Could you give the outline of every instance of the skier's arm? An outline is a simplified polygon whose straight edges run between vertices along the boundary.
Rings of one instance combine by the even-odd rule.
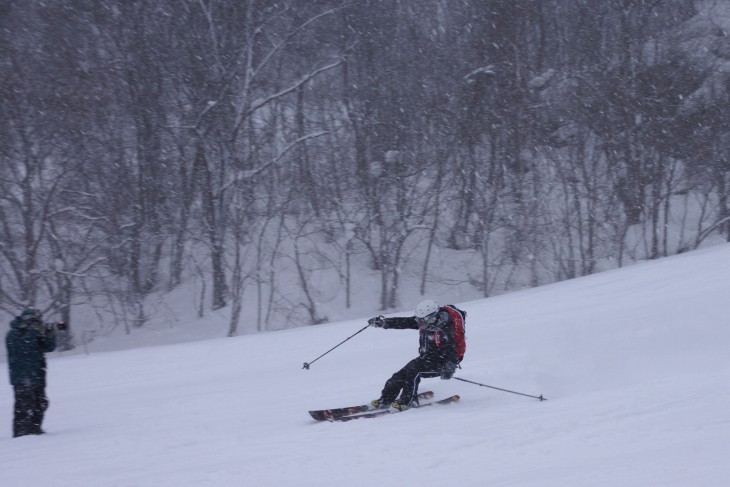
[[[44,333],[39,333],[38,342],[39,348],[41,352],[46,353],[51,352],[55,350],[57,341],[55,331],[48,329]]]
[[[390,329],[418,329],[419,327],[414,317],[393,317],[389,318],[385,318],[384,321],[383,328]]]
[[[447,322],[442,328],[442,332],[445,336],[444,357],[446,362],[451,362],[457,365],[458,361],[457,345],[455,337],[454,328],[453,324]]]

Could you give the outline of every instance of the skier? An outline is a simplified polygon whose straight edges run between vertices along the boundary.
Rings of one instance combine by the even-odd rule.
[[[368,320],[370,326],[388,329],[419,329],[419,356],[409,362],[386,381],[380,397],[370,403],[369,410],[390,407],[395,411],[402,411],[411,407],[416,397],[420,379],[440,377],[445,380],[451,379],[458,365],[463,358],[466,346],[464,332],[464,325],[466,313],[451,305],[440,307],[434,300],[425,300],[418,304],[413,317],[398,317],[386,318],[382,316],[375,317]]]
[[[49,402],[45,392],[46,384],[46,360],[44,354],[53,351],[56,346],[55,327],[63,328],[64,324],[43,324],[41,310],[26,308],[10,324],[10,330],[6,335],[7,357],[11,384],[14,390],[15,399],[13,429],[13,437],[44,434],[41,425]]]

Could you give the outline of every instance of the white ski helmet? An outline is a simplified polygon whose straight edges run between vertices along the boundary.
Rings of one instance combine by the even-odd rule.
[[[438,311],[440,306],[433,300],[424,300],[417,305],[415,311],[415,317],[422,319]]]

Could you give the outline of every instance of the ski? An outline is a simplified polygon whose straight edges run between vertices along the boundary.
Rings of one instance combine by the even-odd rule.
[[[384,410],[379,410],[363,414],[358,414],[346,415],[327,419],[327,421],[334,422],[345,422],[358,419],[369,418],[373,418],[394,413],[389,409]],[[417,407],[409,408],[412,409],[417,409],[429,406],[447,404],[459,401],[460,397],[459,395],[454,395],[444,399],[428,402],[421,404]]]
[[[314,420],[321,421],[332,420],[344,416],[365,412],[369,411],[369,407],[368,403],[363,405],[320,410],[308,411]],[[434,394],[432,391],[426,391],[418,394],[418,400],[432,398]]]

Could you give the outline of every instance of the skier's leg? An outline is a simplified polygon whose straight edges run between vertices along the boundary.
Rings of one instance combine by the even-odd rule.
[[[413,378],[417,372],[419,357],[410,361],[402,368],[391,376],[386,382],[381,394],[381,403],[387,405],[395,401],[401,391]]]
[[[17,437],[26,435],[30,433],[32,428],[33,393],[30,387],[24,386],[14,386],[14,393],[15,397],[13,427],[13,437]]]
[[[418,392],[418,387],[422,378],[431,378],[439,375],[432,363],[420,357],[410,362],[406,367],[407,373],[404,379],[401,395],[399,399],[399,403],[410,407]]]
[[[42,384],[35,387],[33,391],[34,395],[33,400],[34,400],[33,404],[31,425],[31,432],[34,434],[38,434],[43,433],[42,426],[45,411],[48,409],[49,401],[45,393],[45,385]]]

